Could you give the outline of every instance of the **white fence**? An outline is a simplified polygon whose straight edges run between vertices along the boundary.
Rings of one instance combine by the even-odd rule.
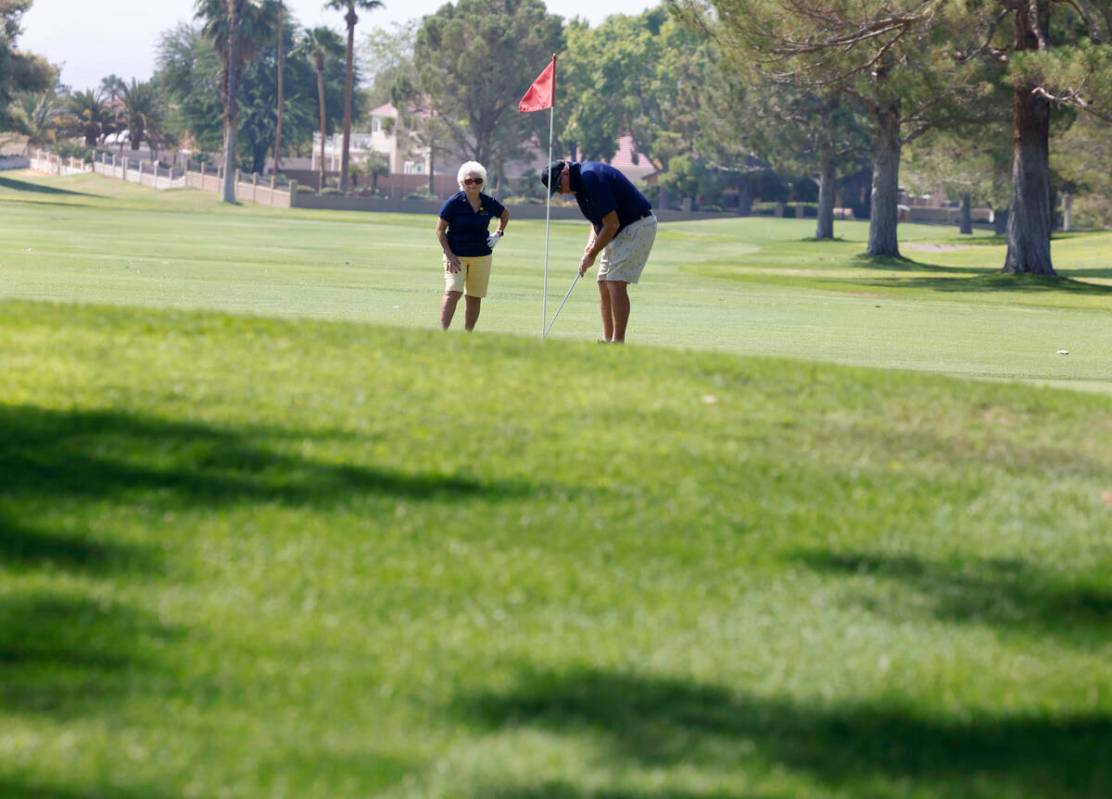
[[[166,175],[161,174],[162,171],[157,164],[144,161],[135,162],[125,157],[119,158],[106,154],[101,160],[94,162],[91,170],[102,176],[114,178],[161,190],[184,188],[186,183],[184,174],[171,168]]]
[[[236,198],[238,202],[248,202],[273,207],[292,208],[291,198],[296,189],[296,181],[292,181],[287,188],[278,188],[275,176],[265,178],[253,173],[250,177],[241,174],[237,169],[235,187]],[[224,181],[222,167],[209,172],[203,163],[200,172],[188,171],[185,175],[185,184],[191,188],[219,193],[223,191]]]
[[[200,172],[188,171],[162,167],[156,162],[132,160],[125,155],[102,153],[92,165],[76,159],[63,159],[45,151],[35,151],[30,160],[30,169],[49,175],[69,175],[93,172],[102,176],[121,180],[160,190],[191,188],[218,193],[223,190],[223,177],[221,168],[210,172],[202,165]],[[236,171],[236,197],[238,201],[285,208],[291,207],[291,196],[297,184],[292,182],[289,189],[278,189],[274,177],[261,179],[259,175],[245,176]]]
[[[76,158],[63,159],[53,154],[43,151],[35,151],[30,158],[30,169],[45,174],[57,176],[83,174],[93,171],[90,165]]]

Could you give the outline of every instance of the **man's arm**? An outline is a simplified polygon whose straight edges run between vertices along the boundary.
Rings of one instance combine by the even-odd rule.
[[[596,232],[592,226],[593,235],[585,250],[579,266],[579,272],[582,276],[594,263],[598,256],[613,239],[620,227],[620,221],[616,210],[608,212],[602,219],[602,227]]]

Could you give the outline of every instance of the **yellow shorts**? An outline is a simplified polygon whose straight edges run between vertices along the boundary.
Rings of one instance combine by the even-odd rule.
[[[459,257],[462,267],[460,271],[455,273],[449,272],[447,258],[444,259],[445,292],[459,292],[471,297],[484,298],[487,294],[492,262],[492,255],[487,256]]]

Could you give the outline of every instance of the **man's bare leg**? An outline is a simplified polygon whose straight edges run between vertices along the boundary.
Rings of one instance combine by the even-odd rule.
[[[442,330],[446,331],[450,326],[452,320],[459,300],[463,292],[449,291],[444,294],[441,309],[441,324]]]
[[[604,340],[608,343],[612,341],[614,336],[614,327],[611,306],[611,295],[607,288],[608,282],[603,281],[598,283],[600,295],[600,311],[603,327]]]
[[[609,303],[612,319],[612,335],[609,340],[613,343],[624,343],[625,334],[630,312],[630,304],[626,282],[618,281],[607,281],[599,286],[606,286],[609,296]]]
[[[465,323],[465,328],[467,332],[471,332],[474,328],[480,314],[481,306],[481,298],[478,297],[466,296]]]

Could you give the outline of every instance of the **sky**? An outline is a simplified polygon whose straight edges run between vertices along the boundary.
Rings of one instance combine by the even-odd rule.
[[[193,18],[194,0],[33,0],[33,6],[23,19],[23,33],[19,40],[21,48],[44,56],[53,63],[63,65],[62,82],[77,90],[96,87],[104,76],[115,74],[125,79],[149,79],[155,67],[155,47],[160,33]],[[618,13],[638,13],[657,4],[656,0],[545,0],[549,11],[567,18],[579,16],[596,25],[608,15]],[[433,13],[447,0],[385,0],[385,9],[362,13],[357,33]],[[287,5],[302,25],[309,27],[324,24],[341,31],[344,25],[341,12],[322,10],[323,0],[287,0]]]

